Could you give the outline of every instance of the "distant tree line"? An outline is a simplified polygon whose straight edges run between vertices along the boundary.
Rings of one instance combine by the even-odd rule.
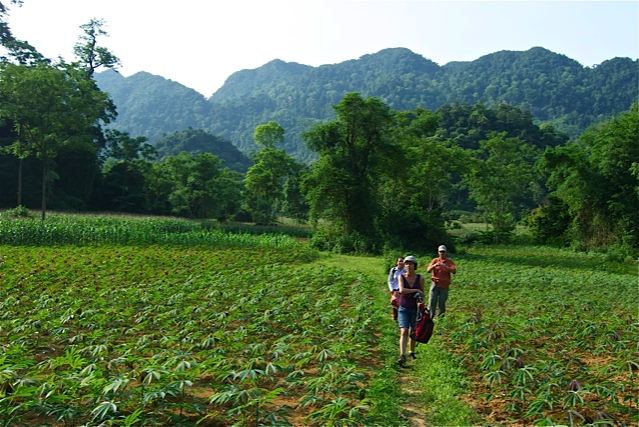
[[[96,41],[103,34],[102,21],[94,20],[85,25],[75,50],[76,62],[52,62],[25,44],[17,44],[0,65],[0,207],[40,208],[45,221],[47,209],[120,212],[274,224],[281,215],[314,225],[313,246],[335,251],[381,252],[386,249],[424,250],[443,242],[454,247],[445,225],[463,219],[487,222],[492,227],[482,236],[485,242],[503,243],[512,239],[516,224],[528,224],[537,242],[588,249],[611,247],[623,254],[636,255],[639,248],[639,144],[639,107],[635,103],[630,109],[586,130],[575,142],[550,124],[536,125],[530,111],[505,103],[444,104],[435,111],[419,107],[398,111],[381,99],[350,92],[333,105],[334,119],[309,125],[301,137],[314,158],[309,164],[300,163],[281,148],[285,143],[286,128],[273,119],[254,126],[253,138],[256,149],[245,156],[226,139],[187,125],[184,130],[165,135],[152,146],[144,135],[135,137],[107,126],[118,115],[110,96],[98,88],[93,76],[97,67],[117,67],[118,59]],[[5,37],[0,39],[10,47],[13,42],[5,26]]]

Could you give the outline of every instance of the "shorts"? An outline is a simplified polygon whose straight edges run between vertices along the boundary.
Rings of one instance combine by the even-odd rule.
[[[407,328],[414,329],[416,324],[416,318],[417,310],[412,310],[405,307],[400,306],[398,310],[398,322],[399,328]]]

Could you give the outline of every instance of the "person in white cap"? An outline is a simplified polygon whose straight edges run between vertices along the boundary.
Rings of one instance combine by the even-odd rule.
[[[429,309],[431,317],[435,318],[435,311],[438,306],[439,310],[439,316],[442,316],[446,310],[446,302],[448,298],[449,291],[449,287],[451,283],[451,274],[456,274],[457,270],[455,263],[451,259],[447,257],[447,249],[445,245],[440,245],[438,248],[439,257],[433,259],[427,268],[427,272],[431,274],[431,284],[429,294]]]

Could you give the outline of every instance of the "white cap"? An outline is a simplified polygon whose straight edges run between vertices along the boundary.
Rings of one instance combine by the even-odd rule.
[[[440,245],[438,248],[438,252],[447,252],[447,249],[445,245]]]
[[[404,258],[404,263],[405,263],[409,262],[414,263],[415,267],[417,268],[418,263],[416,258],[413,256],[408,256]]]

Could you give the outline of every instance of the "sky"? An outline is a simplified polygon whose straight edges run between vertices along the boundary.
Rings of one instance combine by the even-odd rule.
[[[231,74],[244,69],[255,69],[275,59],[313,66],[339,63],[389,48],[404,47],[443,66],[450,61],[472,61],[488,54],[503,50],[523,51],[540,46],[573,59],[588,68],[615,57],[628,57],[634,60],[639,57],[639,1],[488,1],[312,0],[24,0],[21,8],[5,0],[1,3],[10,7],[7,21],[15,37],[27,41],[46,57],[73,61],[73,48],[82,33],[80,26],[94,19],[103,19],[108,37],[99,38],[99,43],[121,60],[120,73],[125,76],[144,71],[178,82],[199,92],[207,98],[220,88]]]

